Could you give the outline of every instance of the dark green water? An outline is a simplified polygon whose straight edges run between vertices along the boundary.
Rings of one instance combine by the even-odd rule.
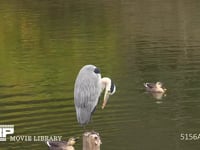
[[[200,140],[180,140],[181,133],[191,133],[200,134],[200,61],[200,2],[196,0],[133,0],[124,0],[118,1],[108,0],[98,1],[88,0],[84,1],[62,0],[55,1],[51,0],[37,1],[18,0],[13,1],[0,1],[0,8],[0,124],[15,124],[15,135],[28,135],[32,136],[43,135],[58,135],[63,136],[63,140],[73,136],[80,136],[85,131],[77,124],[73,100],[73,87],[76,76],[80,68],[86,64],[93,64],[101,68],[102,76],[109,76],[115,81],[117,88],[117,93],[110,98],[107,107],[102,111],[99,105],[93,117],[92,122],[87,128],[92,129],[100,133],[102,140],[101,150],[195,150],[200,148]],[[43,150],[48,149],[44,142],[11,142],[7,140],[7,142],[0,142],[0,150],[28,150]],[[156,100],[152,95],[145,93],[143,83],[147,81],[151,82],[162,81],[167,89],[167,95],[160,100]],[[78,142],[75,148],[80,150],[82,141]]]

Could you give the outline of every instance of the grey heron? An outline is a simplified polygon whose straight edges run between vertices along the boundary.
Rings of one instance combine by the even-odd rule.
[[[103,99],[102,110],[106,105],[109,95],[115,94],[116,88],[114,84],[111,79],[107,77],[101,78],[101,76],[100,69],[93,65],[86,65],[81,68],[81,69],[78,74],[75,82],[74,91],[74,100],[77,118],[77,120],[81,125],[85,125],[89,123],[91,116],[94,112],[98,103],[101,92],[105,89],[104,100]]]

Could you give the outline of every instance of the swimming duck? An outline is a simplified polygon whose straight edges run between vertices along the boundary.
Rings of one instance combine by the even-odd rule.
[[[160,82],[155,82],[157,83],[144,83],[144,85],[147,91],[150,92],[161,93],[165,93],[165,92],[167,89],[162,86],[164,85]]]
[[[73,137],[71,138],[67,141],[47,141],[47,144],[49,148],[49,150],[75,150],[75,148],[73,146],[76,142],[78,139],[79,138],[75,138]]]

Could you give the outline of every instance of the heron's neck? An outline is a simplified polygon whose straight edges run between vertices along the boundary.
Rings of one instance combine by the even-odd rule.
[[[101,79],[102,87],[102,92],[105,88],[108,92],[110,90],[111,84],[111,79],[107,77],[105,77]]]

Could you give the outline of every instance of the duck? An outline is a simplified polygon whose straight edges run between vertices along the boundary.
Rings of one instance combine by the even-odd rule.
[[[160,82],[155,82],[157,83],[144,83],[144,85],[145,87],[148,92],[157,93],[165,93],[167,89],[162,86],[164,85]]]
[[[77,136],[76,138],[72,137],[71,139],[70,137],[68,141],[47,141],[46,144],[48,145],[49,149],[50,150],[75,150],[74,145],[77,141],[79,139]]]

